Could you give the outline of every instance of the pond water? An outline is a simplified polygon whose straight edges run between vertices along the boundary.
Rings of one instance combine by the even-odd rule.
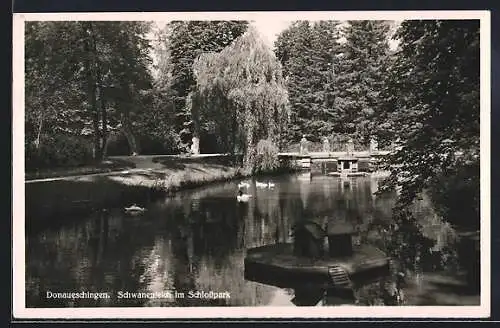
[[[373,195],[379,182],[376,178],[362,177],[347,179],[326,176],[287,175],[269,178],[276,186],[259,190],[253,180],[248,190],[253,196],[248,203],[236,202],[237,182],[217,184],[178,193],[174,196],[143,205],[148,209],[144,214],[135,216],[125,214],[123,209],[109,209],[95,213],[82,220],[68,220],[68,224],[28,234],[26,238],[26,307],[120,306],[295,306],[299,292],[245,280],[243,263],[246,249],[276,242],[289,242],[292,225],[300,219],[332,215],[340,201],[345,204],[350,218],[357,228],[356,242],[372,244],[393,256],[397,267],[406,274],[407,280],[404,288],[405,304],[433,305],[468,304],[479,304],[479,297],[463,290],[453,246],[453,230],[438,219],[425,199],[415,206],[414,211],[421,228],[394,224],[391,211],[395,198],[395,194]],[[356,289],[359,305],[392,304],[389,295],[391,278]],[[106,292],[109,298],[87,299],[48,298],[50,292],[92,292]],[[188,297],[189,291],[227,292],[231,296],[217,299]],[[319,295],[313,303],[328,305],[339,304],[343,300],[331,300],[323,291],[311,289],[306,293]],[[124,292],[158,292],[163,298],[129,298]],[[178,297],[171,296],[175,289]]]

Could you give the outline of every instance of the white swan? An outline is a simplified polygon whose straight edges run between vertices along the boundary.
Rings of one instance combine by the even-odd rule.
[[[135,204],[132,205],[128,207],[125,207],[125,211],[126,213],[135,214],[142,213],[146,211],[146,209],[138,206]]]
[[[247,194],[242,194],[244,193],[240,190],[238,193],[237,197],[237,201],[240,202],[248,202],[249,200],[252,196],[253,195]]]
[[[260,188],[264,188],[268,187],[268,184],[267,183],[257,182],[256,183],[256,187]]]
[[[262,182],[256,182],[256,187],[261,188],[274,188],[275,186],[275,184],[271,182],[264,183]]]
[[[250,186],[251,185],[247,182],[241,182],[238,184],[238,188],[240,189],[245,188],[249,188]]]

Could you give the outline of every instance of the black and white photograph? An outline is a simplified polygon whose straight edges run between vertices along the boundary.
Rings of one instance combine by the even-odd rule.
[[[487,11],[433,12],[253,12],[14,14],[13,81],[13,207],[14,318],[198,318],[487,317],[490,312],[490,216],[489,209],[490,17]]]

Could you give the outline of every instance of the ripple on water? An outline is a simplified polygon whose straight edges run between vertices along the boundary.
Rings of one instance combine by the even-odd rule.
[[[395,194],[373,195],[376,184],[368,177],[353,178],[347,184],[340,178],[321,176],[274,176],[271,180],[276,185],[273,189],[258,190],[251,184],[248,192],[254,196],[247,205],[236,202],[237,182],[222,183],[177,193],[173,196],[145,205],[149,209],[143,216],[129,217],[117,209],[64,225],[52,231],[43,231],[27,238],[27,306],[50,306],[49,301],[43,298],[44,290],[92,290],[105,289],[113,294],[119,291],[158,291],[172,289],[185,292],[199,289],[231,292],[231,298],[222,303],[237,306],[273,305],[296,306],[297,296],[296,291],[245,280],[243,263],[247,248],[291,240],[290,232],[294,223],[307,218],[339,216],[339,203],[347,220],[355,224],[360,244],[370,244],[386,250],[401,266],[410,270],[408,285],[404,289],[407,304],[479,304],[478,295],[468,295],[453,271],[453,238],[444,238],[451,233],[436,217],[429,203],[424,201],[415,210],[424,230],[421,234],[407,227],[392,228],[391,210],[395,198]],[[98,303],[116,306],[174,306],[213,306],[221,303],[181,299],[120,302],[112,299]],[[376,283],[359,290],[360,297],[366,304],[376,304],[382,300],[380,285]],[[420,283],[415,282],[411,273],[416,249],[420,249],[423,275]],[[426,265],[433,258],[428,250],[438,244],[436,258],[450,258],[435,265]],[[83,306],[67,303],[62,306]],[[324,299],[317,304],[329,304]]]

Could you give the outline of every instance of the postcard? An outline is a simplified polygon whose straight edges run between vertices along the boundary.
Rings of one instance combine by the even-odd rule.
[[[367,318],[473,318],[490,316],[490,13],[486,11],[444,11],[286,12],[22,13],[13,16],[13,316],[18,319],[152,319]]]

